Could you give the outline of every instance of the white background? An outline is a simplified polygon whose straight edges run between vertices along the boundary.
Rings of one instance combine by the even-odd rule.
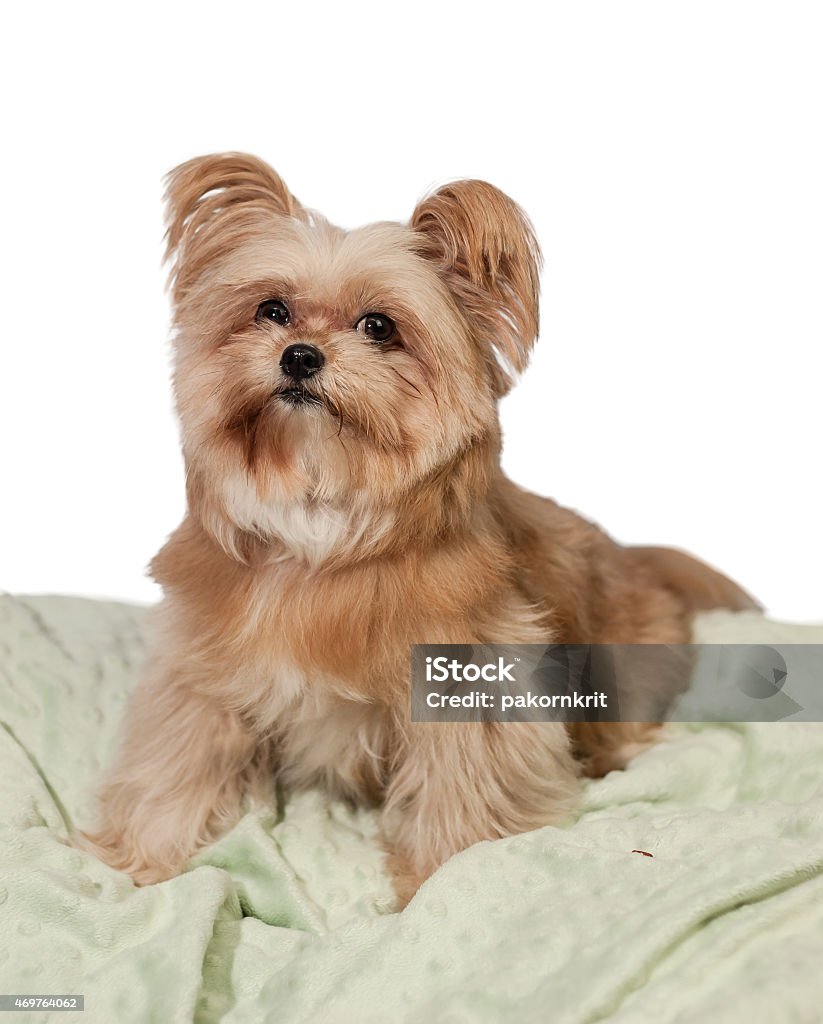
[[[1,483],[0,588],[29,592],[68,592],[151,601],[158,595],[142,569],[183,513],[183,481],[168,385],[168,313],[161,268],[161,175],[184,158],[221,149],[249,150],[272,162],[301,200],[347,227],[377,219],[407,219],[417,198],[431,186],[459,176],[484,177],[516,197],[534,220],[545,252],[541,340],[531,370],[503,407],[506,470],[519,482],[581,510],[624,541],[673,543],[691,550],[738,577],[779,617],[823,618],[820,469],[823,225],[823,8],[814,2],[599,2],[474,4],[169,4],[159,10],[98,4],[16,4],[4,23],[2,147],[3,371],[0,381]]]

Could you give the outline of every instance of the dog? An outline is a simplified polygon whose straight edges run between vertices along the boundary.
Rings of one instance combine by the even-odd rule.
[[[653,724],[412,723],[408,688],[410,647],[416,643],[676,643],[689,641],[691,618],[698,609],[758,607],[749,595],[720,573],[674,549],[623,547],[578,514],[518,488],[501,471],[498,402],[525,366],[538,333],[539,247],[529,219],[513,200],[483,180],[456,180],[421,199],[407,224],[383,222],[346,232],[300,204],[273,169],[252,155],[227,153],[190,160],[167,178],[167,251],[174,316],[174,387],[186,471],[187,513],[150,566],[165,595],[154,616],[154,637],[143,676],[130,702],[119,756],[101,790],[99,827],[80,842],[142,885],[169,878],[236,821],[248,795],[266,799],[274,777],[287,791],[320,785],[344,799],[382,807],[382,830],[400,907],[448,857],[478,841],[520,833],[560,821],[574,807],[583,776],[622,767],[657,736]]]

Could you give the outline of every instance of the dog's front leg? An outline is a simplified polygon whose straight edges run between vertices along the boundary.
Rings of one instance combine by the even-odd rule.
[[[406,904],[423,881],[454,854],[479,841],[517,834],[560,821],[571,809],[579,792],[579,770],[572,756],[566,728],[560,724],[505,723],[415,724],[409,727],[407,755],[389,788],[384,815],[384,832],[389,852],[389,865],[401,907]]]
[[[166,679],[163,686],[147,679],[137,690],[128,711],[120,756],[100,795],[100,830],[75,837],[77,845],[94,853],[111,866],[129,873],[138,884],[149,884],[179,873],[191,855],[233,824],[238,817],[244,790],[267,773],[267,744],[233,711],[181,684]]]

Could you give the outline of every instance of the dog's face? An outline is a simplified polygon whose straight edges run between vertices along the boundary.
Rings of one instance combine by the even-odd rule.
[[[169,175],[169,250],[172,255],[176,336],[175,385],[192,510],[228,551],[238,556],[237,532],[281,539],[299,548],[295,535],[317,536],[316,552],[331,552],[343,532],[365,545],[396,525],[399,511],[414,501],[417,489],[451,472],[469,451],[498,444],[496,402],[526,361],[537,330],[538,249],[527,219],[511,200],[483,181],[456,182],[419,203],[408,225],[380,223],[346,233],[300,206],[271,168],[252,157],[228,154],[194,160]],[[359,522],[357,539],[348,520]]]

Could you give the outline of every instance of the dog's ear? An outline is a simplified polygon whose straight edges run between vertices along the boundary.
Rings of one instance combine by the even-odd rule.
[[[174,301],[179,301],[204,268],[233,245],[241,241],[262,215],[297,216],[303,209],[273,169],[261,160],[246,154],[229,152],[195,158],[177,167],[166,176],[166,260],[172,259],[172,278]]]
[[[434,261],[461,306],[472,319],[484,348],[497,394],[502,396],[511,387],[514,375],[524,369],[538,332],[539,320],[539,277],[541,255],[532,225],[520,207],[499,189],[481,180],[462,180],[446,185],[423,199],[413,213],[409,226],[418,233],[421,254]]]

